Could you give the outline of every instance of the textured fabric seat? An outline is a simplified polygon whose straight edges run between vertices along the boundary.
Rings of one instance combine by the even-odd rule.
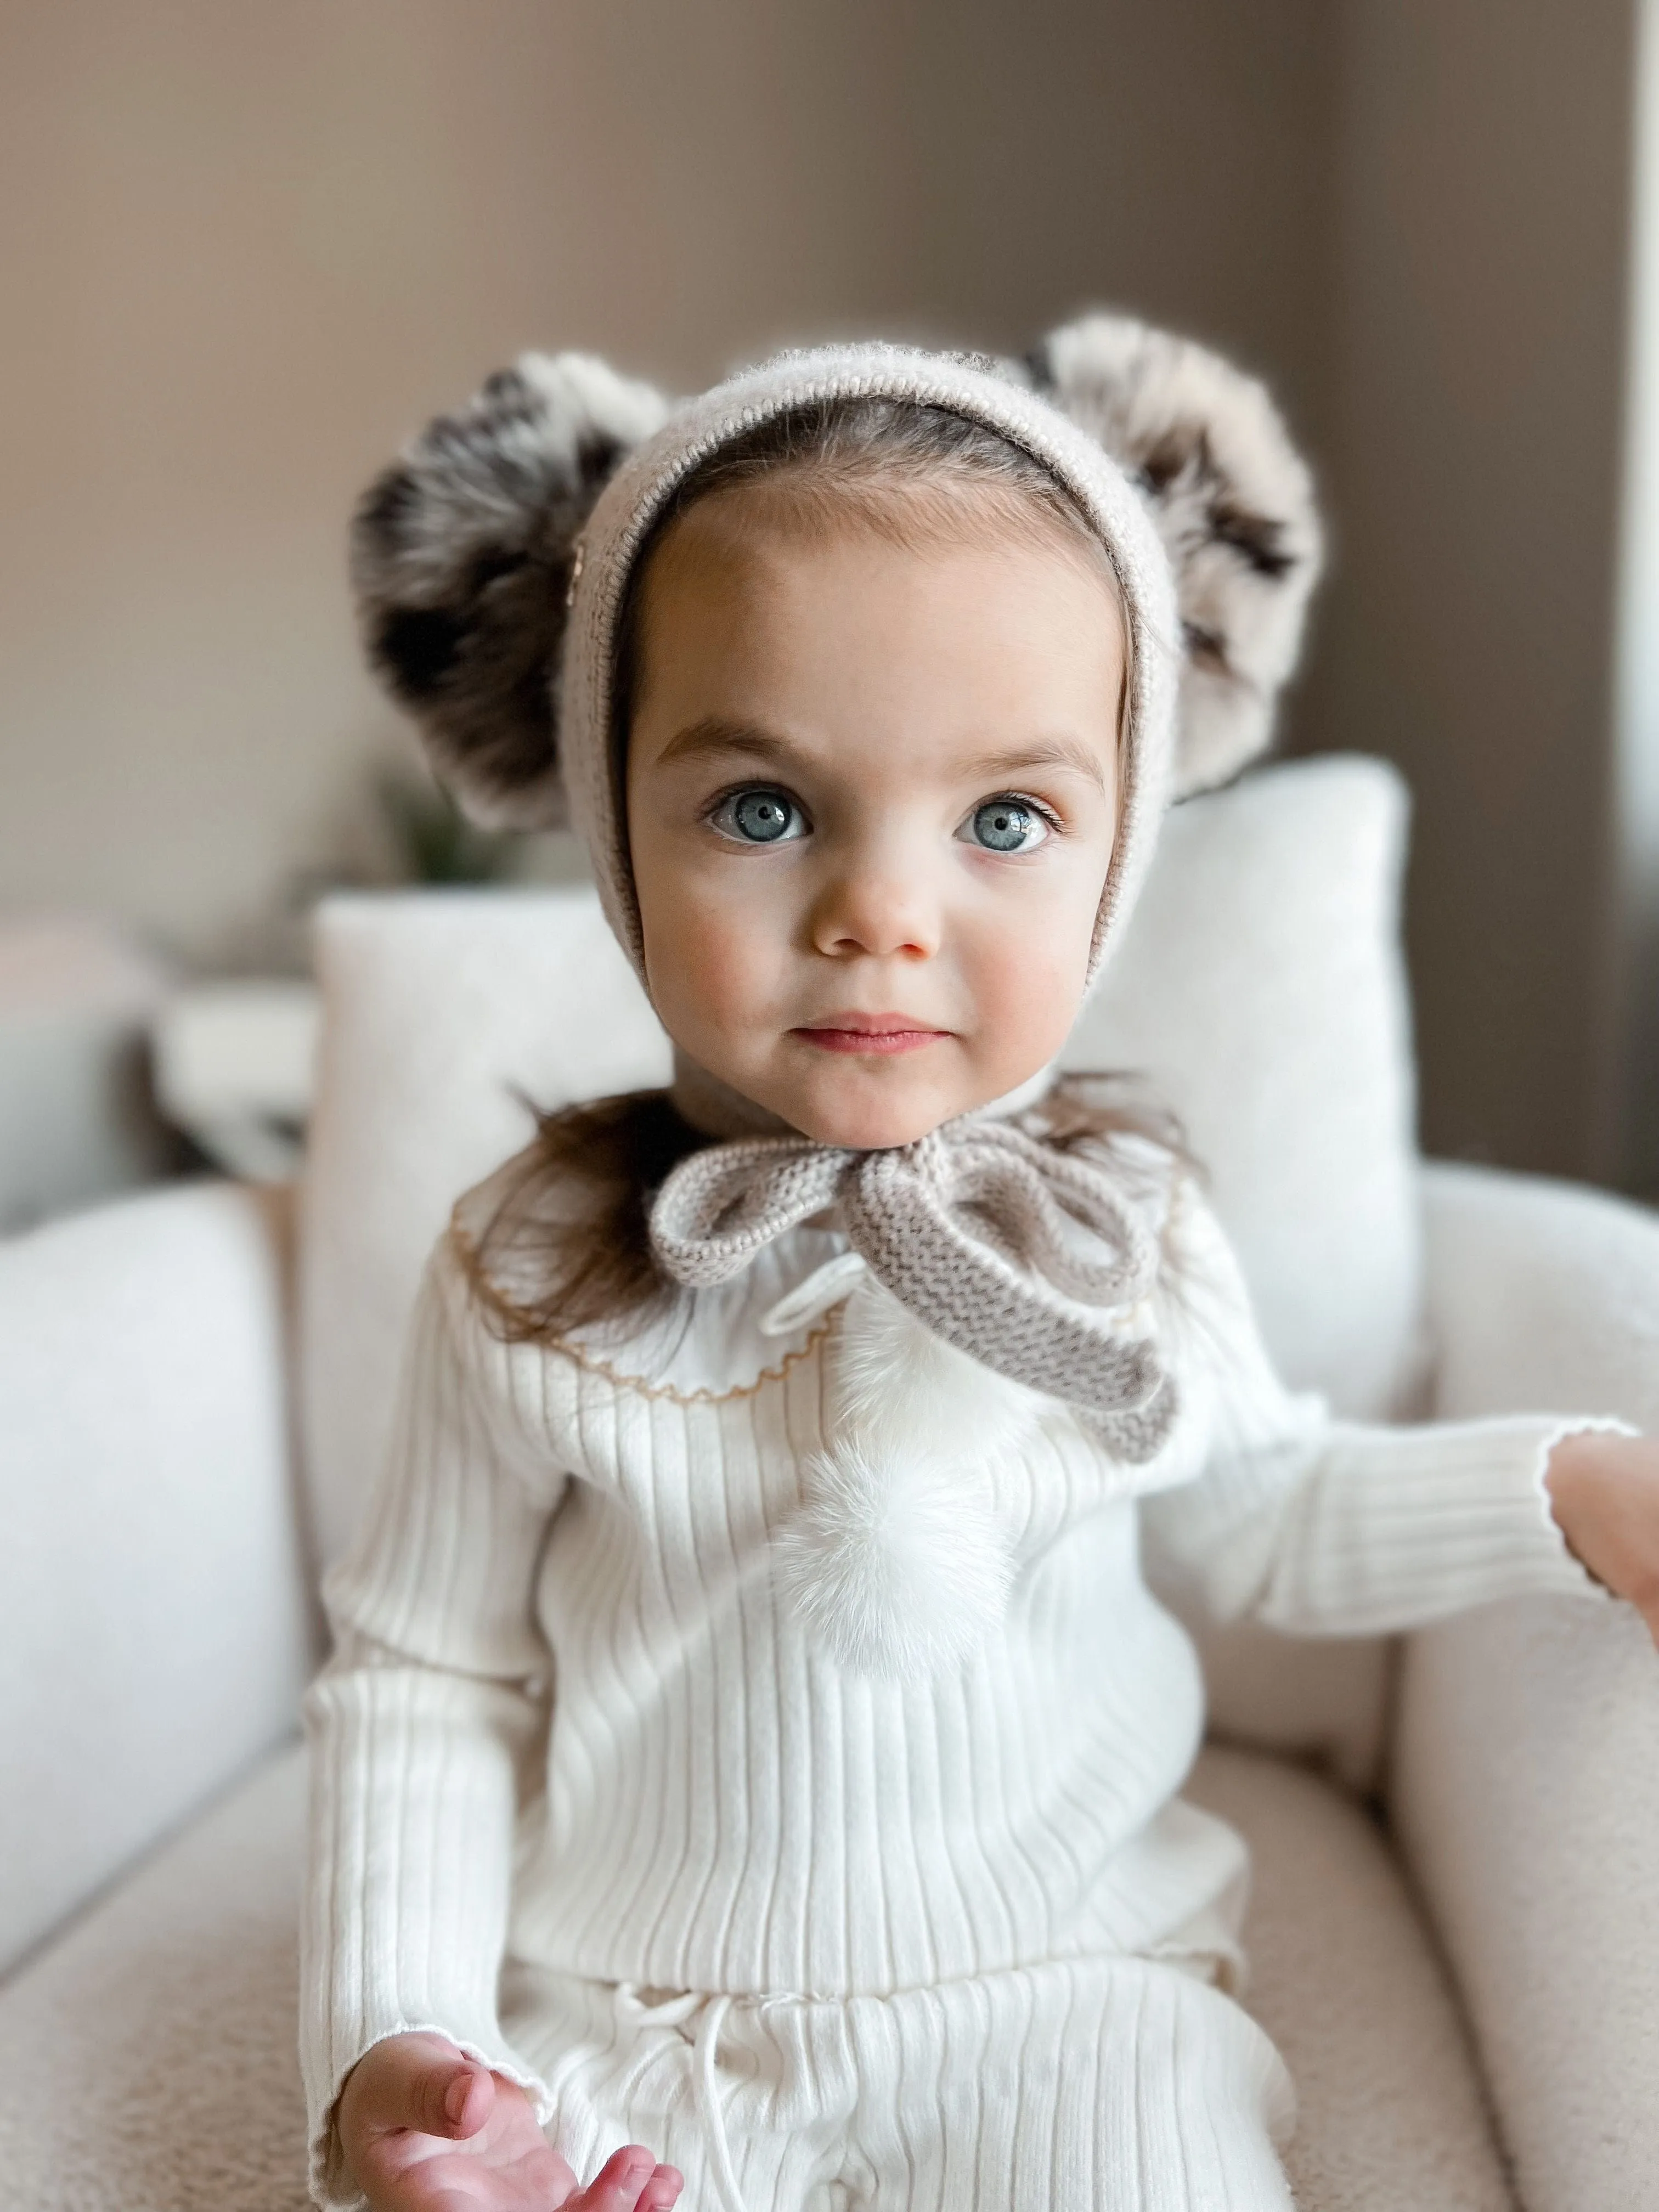
[[[303,1755],[291,1747],[265,1763],[0,1991],[0,2165],[7,2204],[36,2212],[301,2212],[307,2202],[298,2155],[305,2124],[295,2067],[296,1906],[304,1797]],[[1290,2167],[1306,2212],[1504,2212],[1510,2207],[1464,2037],[1443,1975],[1381,1835],[1355,1803],[1330,1784],[1273,1757],[1214,1747],[1204,1753],[1194,1795],[1242,1828],[1255,1852],[1256,1884],[1248,1935],[1255,1970],[1249,2003],[1283,2050],[1298,2084],[1302,2118]]]

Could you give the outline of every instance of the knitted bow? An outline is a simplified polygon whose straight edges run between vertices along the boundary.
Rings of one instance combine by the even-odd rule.
[[[651,1240],[664,1271],[689,1287],[714,1286],[740,1273],[767,1243],[832,1205],[855,1253],[918,1321],[975,1359],[1034,1390],[1063,1399],[1093,1418],[1118,1457],[1136,1463],[1152,1457],[1165,1438],[1176,1410],[1176,1389],[1150,1338],[1133,1334],[1133,1310],[1154,1286],[1158,1262],[1157,1242],[1111,1177],[1093,1162],[1057,1152],[1006,1120],[962,1115],[907,1146],[859,1152],[795,1137],[754,1138],[713,1145],[681,1161],[661,1186],[650,1216]],[[1083,1249],[1076,1228],[1087,1231],[1105,1256]]]

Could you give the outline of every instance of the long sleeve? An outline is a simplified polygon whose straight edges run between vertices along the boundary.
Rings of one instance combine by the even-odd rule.
[[[540,1468],[513,1415],[510,1353],[487,1336],[447,1246],[429,1264],[408,1339],[392,1443],[362,1537],[324,1586],[337,1651],[306,1699],[313,1773],[309,1863],[302,1936],[301,2054],[310,2117],[313,2191],[324,2205],[356,2204],[342,2173],[332,2113],[345,2075],[372,2044],[397,2033],[429,2027],[528,2089],[545,2115],[545,2089],[503,2041],[495,2012],[521,1788],[545,1739],[550,1657],[533,1614],[534,1578],[562,1481]]]
[[[1188,1188],[1177,1208],[1175,1285],[1162,1304],[1162,1330],[1173,1348],[1188,1409],[1158,1489],[1144,1501],[1142,1522],[1146,1564],[1153,1580],[1221,1620],[1249,1615],[1296,1634],[1355,1634],[1403,1631],[1491,1600],[1538,1592],[1609,1597],[1572,1554],[1552,1512],[1544,1480],[1552,1447],[1568,1433],[1599,1428],[1629,1433],[1623,1424],[1589,1414],[1537,1413],[1454,1423],[1389,1426],[1334,1420],[1320,1397],[1285,1390],[1262,1346],[1237,1260],[1208,1207]]]

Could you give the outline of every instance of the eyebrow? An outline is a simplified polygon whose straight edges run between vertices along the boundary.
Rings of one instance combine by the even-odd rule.
[[[963,764],[965,773],[974,780],[1017,776],[1021,771],[1056,767],[1069,769],[1084,776],[1104,793],[1109,792],[1104,768],[1095,750],[1080,738],[1056,736],[975,755]]]
[[[658,767],[739,752],[779,769],[799,769],[807,763],[811,756],[787,738],[760,725],[713,714],[685,726],[667,741],[658,758]],[[1104,768],[1092,748],[1081,739],[1060,736],[975,754],[961,764],[964,780],[993,781],[1042,768],[1065,768],[1080,775],[1105,793],[1108,787]]]
[[[658,767],[724,754],[742,752],[778,767],[799,767],[808,757],[788,740],[759,725],[718,715],[706,716],[677,732],[665,744],[656,763]]]

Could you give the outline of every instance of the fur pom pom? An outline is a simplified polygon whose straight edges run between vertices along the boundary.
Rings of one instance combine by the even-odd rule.
[[[907,1680],[961,1663],[1003,1615],[1014,1568],[1006,1534],[997,1528],[987,1480],[987,1462],[1030,1425],[1041,1401],[935,1336],[873,1277],[866,1276],[847,1302],[832,1359],[833,1445],[806,1465],[803,1504],[779,1532],[775,1545],[778,1584],[797,1616],[842,1664],[859,1673]]]
[[[564,817],[557,763],[555,683],[575,542],[599,493],[624,454],[662,424],[668,404],[651,387],[624,380],[591,356],[528,355],[491,378],[463,410],[435,419],[362,497],[352,526],[351,571],[368,654],[390,691],[417,720],[434,769],[472,818],[495,829],[551,826]]]
[[[908,1680],[961,1662],[1002,1614],[1012,1576],[1012,1561],[969,1470],[914,1452],[884,1452],[848,1441],[807,1464],[805,1501],[775,1540],[778,1583],[799,1617],[842,1664],[857,1672]]]
[[[1206,348],[1127,318],[1097,313],[1052,332],[1024,364],[1035,386],[1138,480],[1152,507],[1175,573],[1185,646],[1177,731],[1176,795],[1184,796],[1228,780],[1270,743],[1277,695],[1296,665],[1309,599],[1322,564],[1322,538],[1311,478],[1265,387]]]

